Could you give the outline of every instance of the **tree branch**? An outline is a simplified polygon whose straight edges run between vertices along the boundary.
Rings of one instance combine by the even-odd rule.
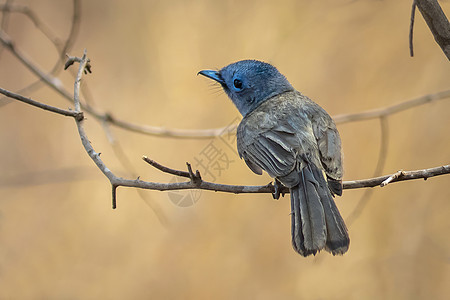
[[[84,118],[83,114],[84,113],[80,111],[78,112],[71,110],[66,110],[51,106],[20,95],[4,89],[0,87],[0,93],[10,98],[12,98],[31,105],[40,108],[44,110],[50,111],[61,115],[74,117],[75,119],[80,120]]]
[[[332,118],[335,120],[336,124],[340,124],[352,122],[372,119],[376,118],[385,117],[391,115],[428,103],[439,100],[444,99],[450,98],[450,90],[445,90],[434,94],[430,94],[413,99],[386,107],[353,114],[348,114],[338,115]]]
[[[261,186],[253,186],[231,185],[220,184],[209,182],[202,180],[199,183],[195,184],[191,182],[171,183],[158,183],[142,181],[139,178],[135,180],[120,179],[117,183],[118,186],[133,187],[145,189],[164,191],[171,190],[194,189],[198,189],[239,194],[240,193],[274,193],[275,189],[272,183]],[[349,181],[343,181],[343,189],[353,189],[380,186],[388,179],[390,183],[418,179],[423,179],[425,180],[431,177],[447,174],[450,174],[450,165],[445,165],[443,166],[420,170],[395,172],[397,173],[368,179]],[[289,188],[283,187],[281,192],[285,193],[289,193]],[[171,172],[167,172],[165,173],[174,174]],[[180,173],[184,171],[176,171]],[[387,186],[386,182],[383,186]]]
[[[5,31],[7,30],[9,23],[10,15],[10,11],[9,9],[12,4],[13,0],[6,0],[6,2],[1,6],[3,6],[3,10],[0,10],[1,11],[2,11],[0,26],[0,30]],[[2,54],[4,49],[3,47],[0,47],[0,58]]]
[[[380,186],[385,186],[389,183],[418,179],[422,179],[426,180],[431,177],[447,174],[450,174],[450,165],[445,165],[443,166],[421,170],[409,171],[400,171],[393,174],[368,179],[351,181],[346,181],[342,184],[344,189],[351,189],[371,187]],[[388,181],[386,183],[382,185],[384,181]]]
[[[142,156],[143,160],[152,166],[163,172],[177,176],[182,177],[191,178],[190,173],[188,172],[172,169],[164,166],[151,159],[146,156]]]
[[[413,3],[413,11],[416,4],[428,26],[433,35],[435,40],[442,50],[446,56],[449,61],[450,59],[450,24],[445,14],[439,4],[437,0],[414,0],[415,6]]]
[[[416,0],[413,0],[411,11],[410,23],[409,34],[409,42],[410,56],[412,57],[414,56],[413,43],[414,21],[415,23],[415,13],[417,5],[416,4]]]

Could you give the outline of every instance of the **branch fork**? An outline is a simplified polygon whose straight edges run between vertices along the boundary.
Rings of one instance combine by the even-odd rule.
[[[83,58],[76,57],[66,54],[67,59],[64,65],[64,70],[66,70],[72,65],[76,62],[81,63]],[[91,67],[92,69],[92,67],[90,63],[90,59],[87,58],[87,60],[84,69],[84,74],[92,73]]]
[[[404,174],[403,170],[402,170],[397,171],[397,172],[390,176],[380,184],[380,187],[383,187],[396,180],[404,176]],[[425,179],[426,181],[426,178]]]

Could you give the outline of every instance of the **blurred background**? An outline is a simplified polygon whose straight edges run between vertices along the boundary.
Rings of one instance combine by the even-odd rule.
[[[118,209],[112,211],[110,184],[83,150],[74,121],[24,104],[2,98],[0,105],[0,299],[328,299],[445,299],[450,292],[450,202],[449,175],[429,179],[396,183],[383,188],[348,190],[335,201],[348,224],[351,240],[350,249],[344,256],[334,257],[325,252],[304,259],[291,248],[289,196],[276,201],[269,194],[242,195],[208,192],[160,192],[118,188]],[[237,60],[255,58],[274,64],[296,88],[317,102],[333,116],[384,107],[450,88],[450,65],[417,10],[414,36],[415,58],[409,57],[408,40],[411,1],[336,0],[308,1],[145,1],[91,0],[81,2],[79,30],[68,54],[80,57],[85,47],[91,60],[93,73],[84,77],[84,86],[89,88],[91,105],[120,119],[139,124],[182,129],[203,129],[223,127],[239,122],[239,113],[219,87],[207,79],[196,75],[199,70],[219,68]],[[142,135],[114,127],[109,128],[137,173],[131,175],[118,158],[101,123],[89,114],[84,126],[93,146],[111,170],[121,176],[159,182],[173,182],[177,179],[151,167],[140,159],[144,154],[164,165],[183,170],[187,161],[200,170],[206,180],[228,184],[261,185],[269,183],[270,177],[254,175],[238,157],[233,136],[210,139],[179,139]],[[450,162],[450,100],[444,99],[387,117],[383,174],[440,166]],[[345,181],[372,177],[379,162],[381,135],[379,119],[338,125],[343,144]],[[24,14],[9,13],[2,27],[20,50],[45,72],[50,72],[58,58],[58,51]],[[68,0],[14,0],[9,4],[26,5],[62,42],[68,37],[72,23],[73,3]],[[7,48],[0,51],[0,87],[16,92],[37,79]],[[24,95],[61,108],[73,106],[49,87],[43,86]],[[63,87],[73,93],[73,78],[67,70],[57,74]],[[450,16],[450,2],[440,1],[444,11]]]

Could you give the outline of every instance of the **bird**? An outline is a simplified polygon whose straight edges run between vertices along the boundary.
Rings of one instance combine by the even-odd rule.
[[[333,120],[323,108],[293,88],[285,76],[280,73],[277,68],[268,63],[257,60],[242,60],[230,64],[219,70],[203,70],[197,73],[218,82],[244,118],[237,127],[237,145],[239,156],[255,174],[262,175],[264,169],[275,181],[276,193],[273,197],[279,198],[279,190],[283,185],[289,188],[291,203],[291,225],[292,245],[295,251],[305,257],[312,255],[324,250],[334,255],[342,255],[348,251],[350,240],[346,225],[334,201],[334,195],[342,196],[342,181],[343,173],[341,143],[340,135]]]

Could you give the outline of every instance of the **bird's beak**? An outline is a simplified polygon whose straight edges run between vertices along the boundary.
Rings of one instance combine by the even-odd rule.
[[[199,74],[196,75],[200,74],[211,79],[216,81],[222,85],[225,85],[225,82],[218,71],[210,70],[203,70],[197,73]]]

